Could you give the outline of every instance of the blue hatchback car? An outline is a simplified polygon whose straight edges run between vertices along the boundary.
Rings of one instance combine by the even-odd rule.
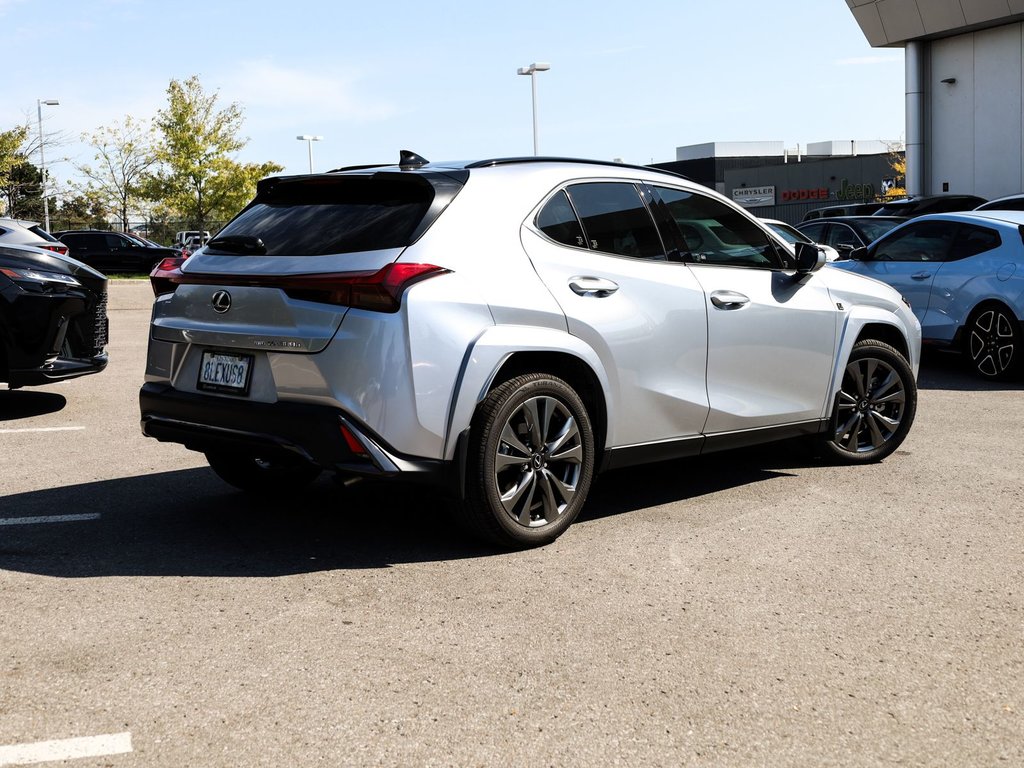
[[[898,289],[909,302],[922,327],[923,343],[957,349],[968,356],[977,374],[990,379],[1003,379],[1021,370],[1024,345],[1024,211],[989,210],[978,212],[932,214],[914,218],[888,232],[867,247],[854,250],[849,260],[835,262],[830,265],[873,277]]]

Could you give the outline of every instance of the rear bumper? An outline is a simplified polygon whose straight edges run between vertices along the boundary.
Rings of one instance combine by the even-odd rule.
[[[9,371],[8,380],[9,386],[13,388],[25,386],[38,386],[101,372],[107,365],[109,356],[105,353],[84,360],[59,358],[50,363],[32,369],[13,369]]]
[[[289,402],[261,403],[176,391],[170,384],[145,383],[140,391],[141,426],[143,434],[161,441],[177,443],[198,452],[227,451],[262,457],[284,454],[298,455],[325,469],[352,474],[419,481],[442,486],[452,482],[451,464],[441,461],[401,456],[339,409],[328,406]],[[345,438],[343,429],[356,439],[363,449],[356,453]]]

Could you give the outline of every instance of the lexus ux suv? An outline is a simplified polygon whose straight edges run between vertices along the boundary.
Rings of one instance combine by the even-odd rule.
[[[803,435],[812,436],[833,458],[850,463],[878,462],[901,445],[915,417],[920,325],[897,291],[876,281],[825,266],[824,253],[813,244],[790,245],[725,197],[678,176],[646,167],[569,159],[521,158],[437,164],[405,151],[397,165],[368,166],[262,180],[254,200],[190,260],[166,260],[151,275],[155,293],[145,381],[140,394],[143,433],[204,453],[218,476],[244,491],[291,493],[321,473],[427,481],[447,489],[456,513],[473,532],[508,547],[550,543],[578,516],[597,471]]]

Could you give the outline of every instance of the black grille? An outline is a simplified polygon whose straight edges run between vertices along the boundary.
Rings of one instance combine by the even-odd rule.
[[[108,342],[107,294],[105,288],[100,295],[94,309],[93,338],[93,354],[97,355],[101,353]]]

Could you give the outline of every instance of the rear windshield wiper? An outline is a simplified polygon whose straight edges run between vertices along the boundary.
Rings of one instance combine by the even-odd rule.
[[[206,244],[207,252],[213,250],[246,255],[265,255],[267,251],[264,242],[259,237],[244,235],[228,235],[212,239]]]

